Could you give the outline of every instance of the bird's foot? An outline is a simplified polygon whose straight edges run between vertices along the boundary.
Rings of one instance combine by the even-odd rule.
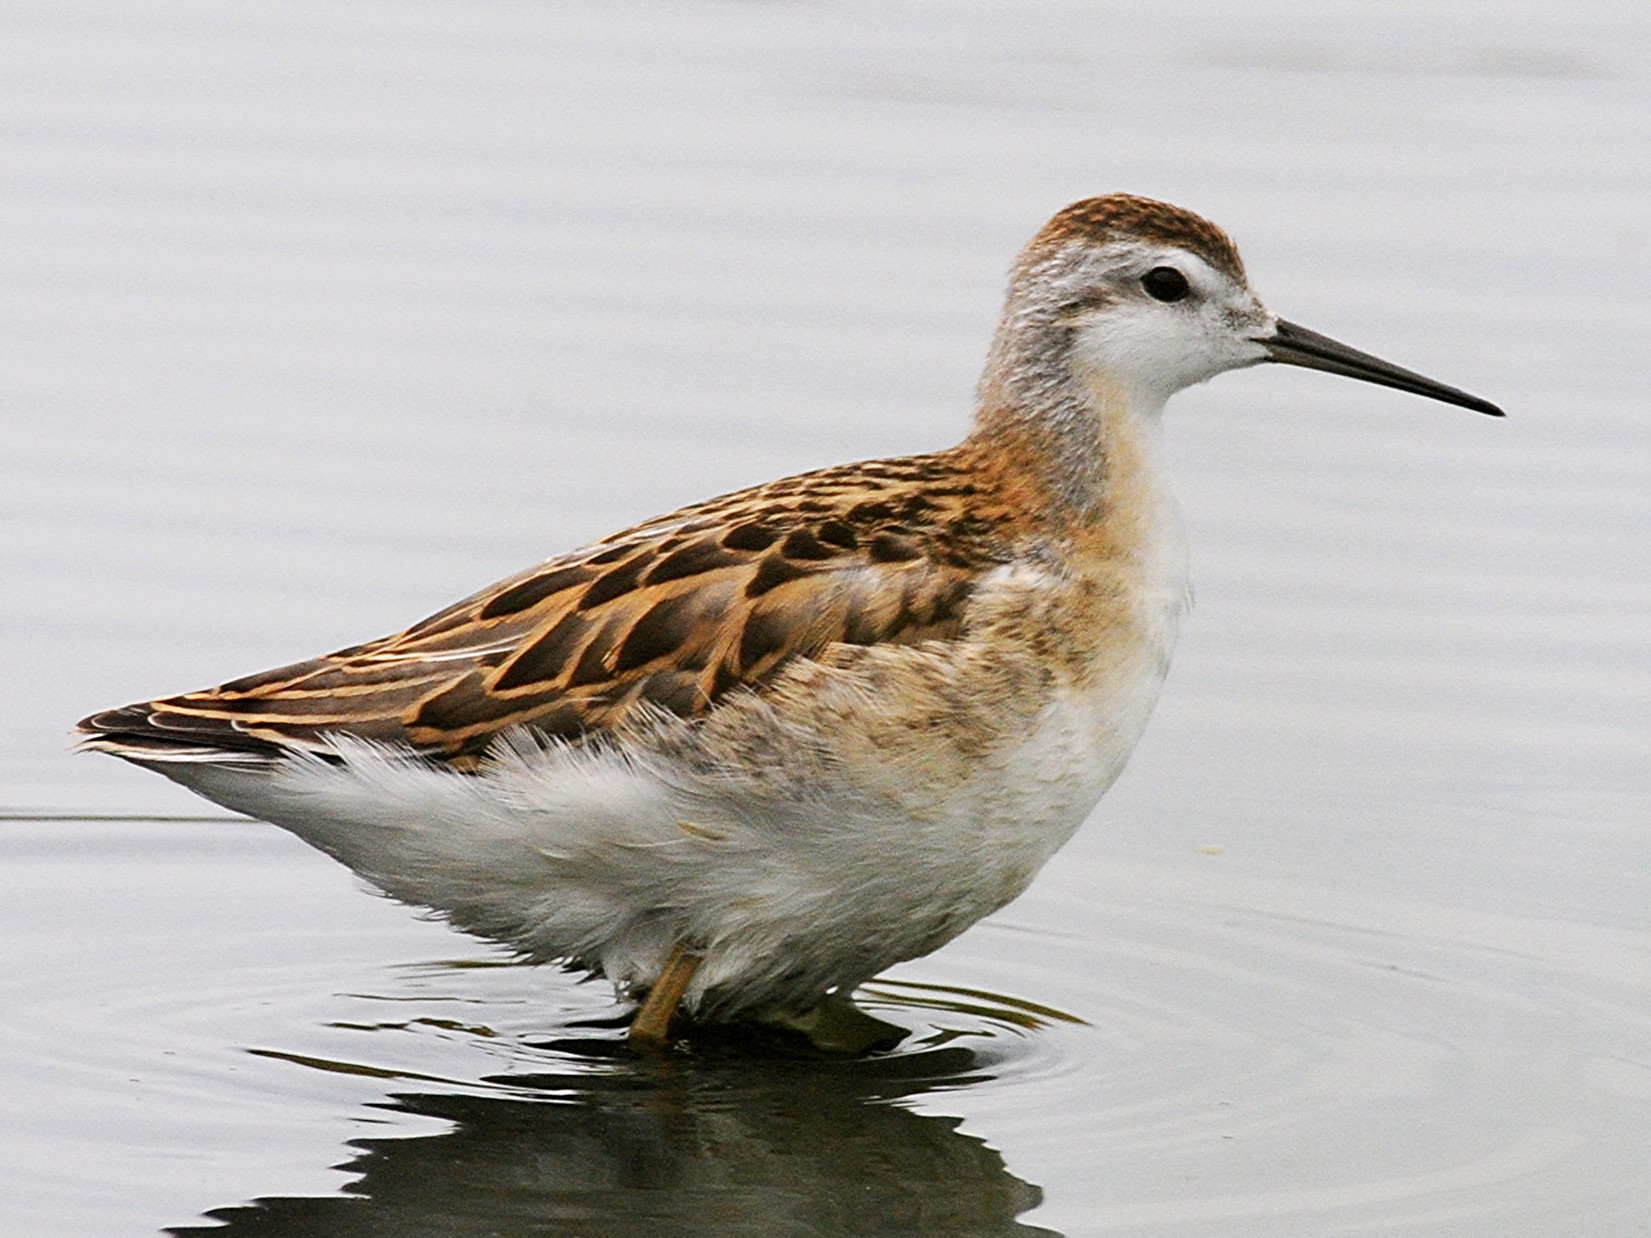
[[[809,1010],[766,1015],[754,1021],[761,1027],[801,1038],[815,1051],[833,1056],[856,1056],[892,1049],[909,1034],[907,1029],[868,1014],[854,1003],[845,993],[830,993]]]

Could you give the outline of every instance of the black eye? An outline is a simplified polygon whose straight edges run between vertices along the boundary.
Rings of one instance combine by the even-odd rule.
[[[1141,279],[1142,286],[1151,297],[1163,302],[1176,302],[1186,297],[1190,289],[1186,277],[1178,270],[1172,267],[1161,266],[1149,270]]]

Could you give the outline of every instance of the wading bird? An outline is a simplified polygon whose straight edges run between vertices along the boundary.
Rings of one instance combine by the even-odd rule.
[[[630,1039],[662,1044],[678,1006],[700,1020],[752,1020],[798,1028],[821,1043],[864,1049],[881,1035],[839,1018],[853,989],[885,967],[930,952],[1021,893],[1112,784],[1144,729],[1166,672],[1189,591],[1181,522],[1161,464],[1160,415],[1171,394],[1225,371],[1270,362],[1320,369],[1500,416],[1496,406],[1281,320],[1252,293],[1234,244],[1211,222],[1165,203],[1117,194],[1078,202],[1055,215],[1019,256],[980,387],[973,428],[962,444],[931,454],[823,468],[687,507],[548,560],[388,637],[218,686],[98,713],[80,723],[84,745],[153,769],[218,803],[287,828],[386,892],[522,954],[603,974],[640,1002]]]

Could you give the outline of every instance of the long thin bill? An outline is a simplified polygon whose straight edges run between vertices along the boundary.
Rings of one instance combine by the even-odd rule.
[[[1394,388],[1499,417],[1506,415],[1495,404],[1357,350],[1321,334],[1279,319],[1276,335],[1259,341],[1268,351],[1268,361],[1324,371]]]

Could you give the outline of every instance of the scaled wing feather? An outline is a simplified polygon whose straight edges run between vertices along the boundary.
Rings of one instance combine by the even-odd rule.
[[[504,731],[520,726],[576,743],[654,711],[695,718],[731,690],[761,687],[793,659],[817,656],[835,643],[866,645],[955,638],[962,630],[969,596],[982,573],[1008,557],[999,522],[981,516],[981,502],[944,452],[933,456],[824,470],[718,499],[636,527],[501,582],[395,635],[222,685],[97,714],[80,724],[90,746],[151,759],[194,749],[263,757],[296,748],[324,752],[335,734],[410,745],[434,759],[470,764]]]

